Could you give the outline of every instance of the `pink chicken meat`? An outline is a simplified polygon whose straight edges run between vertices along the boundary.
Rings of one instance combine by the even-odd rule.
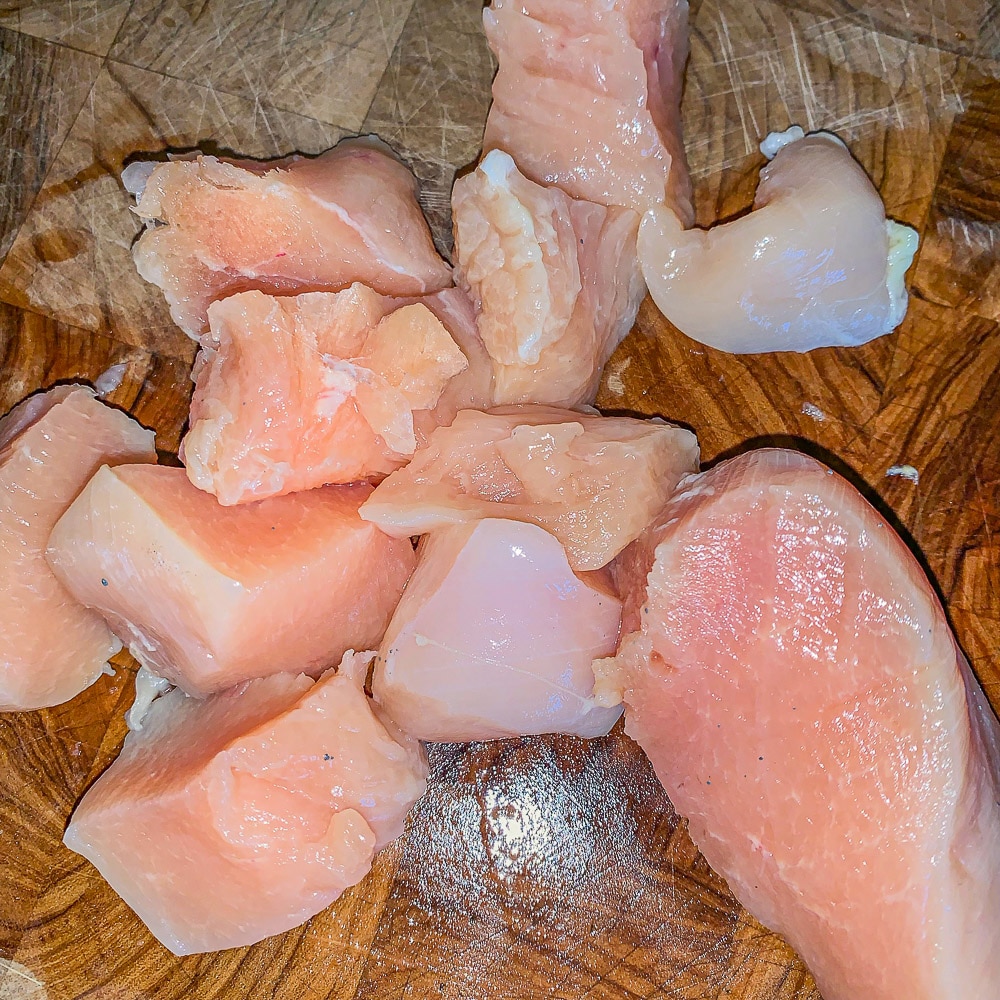
[[[424,432],[437,421],[433,413],[451,379],[468,369],[469,362],[437,316],[422,302],[402,305],[358,283],[341,292],[276,297],[252,290],[212,304],[208,311],[211,333],[202,339],[203,350],[196,365],[189,428],[180,452],[192,482],[227,506],[330,484],[383,476],[407,462],[417,445],[416,428]],[[454,416],[449,400],[442,419]],[[415,425],[415,413],[423,413],[424,422]]]
[[[45,561],[45,548],[54,525],[98,469],[105,464],[155,462],[154,435],[124,413],[100,402],[90,388],[77,385],[57,387],[26,399],[0,421],[0,695],[0,711],[29,710],[53,706],[69,700],[94,682],[121,645],[98,614],[80,604],[59,582]]]
[[[622,608],[605,574],[574,575],[559,540],[535,525],[511,520],[489,518],[436,530],[420,541],[418,566],[391,621],[377,657],[372,682],[373,696],[390,717],[412,735],[428,741],[459,742],[558,732],[590,737],[606,734],[620,715],[620,707],[600,707],[593,701],[593,660],[615,651]]]
[[[533,402],[574,407],[595,400],[603,365],[630,330],[646,289],[635,252],[639,217],[634,211],[574,200],[556,187],[543,187],[521,175],[508,153],[493,149],[473,172],[456,181],[452,196],[457,277],[477,305],[479,334],[494,366],[494,401],[500,404]]]
[[[137,198],[136,213],[150,225],[132,251],[140,275],[162,289],[174,320],[188,335],[196,339],[208,330],[207,307],[216,300],[249,288],[278,293],[341,289],[358,280],[384,294],[419,295],[435,292],[451,284],[450,268],[438,255],[416,197],[416,179],[383,143],[370,138],[347,140],[319,157],[285,160],[276,165],[243,161],[235,164],[208,155],[150,166],[144,162],[127,168],[122,180]]]
[[[130,733],[119,758],[88,791],[73,815],[64,838],[66,846],[89,859],[162,944],[177,956],[244,946],[295,927],[324,909],[368,873],[375,853],[402,833],[405,815],[425,788],[427,763],[419,744],[381,721],[361,689],[369,656],[350,652],[339,669],[314,680],[304,674],[279,674],[249,682],[200,702],[176,689],[151,705],[140,731]]]
[[[485,412],[470,410],[460,412],[450,426],[436,429],[410,463],[384,480],[361,509],[361,515],[394,536],[404,537],[484,517],[503,517],[536,523],[562,542],[573,570],[595,570],[605,565],[643,530],[681,478],[697,470],[699,450],[693,433],[660,421],[586,414],[548,406],[511,406]]]
[[[467,367],[449,380],[433,410],[414,410],[414,428],[421,445],[434,427],[450,424],[460,409],[489,407],[494,401],[492,362],[478,331],[476,308],[468,294],[460,287],[450,287],[431,295],[399,302],[421,302],[441,321],[467,360]]]
[[[227,509],[189,482],[183,469],[132,465],[100,470],[54,528],[46,556],[59,578],[78,600],[102,614],[139,662],[194,695],[203,696],[248,679],[285,671],[317,673],[338,662],[346,649],[377,646],[416,560],[409,540],[391,538],[358,517],[358,506],[371,494],[368,485],[328,487]]]
[[[690,182],[681,138],[680,105],[684,65],[688,54],[688,0],[495,0],[484,13],[486,36],[499,64],[484,140],[484,150],[503,149],[513,157],[521,171],[536,183],[558,186],[575,199],[642,212],[664,202],[687,225],[693,220]]]
[[[995,1000],[1000,974],[1000,727],[949,628],[943,610],[913,555],[853,488],[823,465],[794,451],[766,450],[744,455],[684,481],[649,530],[620,559],[615,572],[626,603],[618,657],[598,664],[599,696],[608,703],[624,695],[628,731],[643,747],[700,849],[754,916],[786,937],[808,964],[825,1000]]]

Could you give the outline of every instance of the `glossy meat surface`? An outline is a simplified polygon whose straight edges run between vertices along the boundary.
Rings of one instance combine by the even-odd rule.
[[[221,507],[212,496],[194,487],[181,468],[127,466],[101,470],[60,520],[50,539],[47,556],[57,575],[76,598],[101,613],[139,662],[199,697],[248,679],[285,671],[318,673],[338,662],[346,649],[377,646],[415,561],[409,540],[391,538],[358,517],[358,507],[371,493],[367,485],[328,487],[229,508]]]
[[[905,316],[907,299],[903,278],[916,250],[916,232],[886,219],[879,193],[841,141],[827,132],[803,136],[800,128],[769,138],[764,146],[774,157],[762,170],[752,213],[708,230],[683,230],[678,218],[666,208],[653,208],[642,220],[639,238],[639,257],[652,299],[666,318],[688,336],[712,347],[740,354],[773,351],[806,351],[825,346],[856,346],[892,331]]]
[[[698,468],[698,441],[689,431],[659,421],[597,416],[542,405],[462,411],[450,426],[437,429],[408,465],[383,481],[361,509],[361,515],[392,535],[404,537],[471,520],[499,516],[536,523],[554,535],[563,543],[573,570],[595,570],[605,565],[644,529],[680,479]]]
[[[527,176],[540,184],[559,186],[573,198],[642,212],[664,202],[688,223],[693,219],[690,184],[681,137],[680,106],[684,66],[688,53],[688,5],[686,0],[495,0],[484,12],[485,35],[499,63],[484,139],[484,150],[499,148],[509,153]]]
[[[576,201],[557,188],[538,185],[521,175],[508,153],[493,149],[474,171],[457,180],[452,196],[457,280],[469,293],[477,309],[479,336],[493,361],[495,403],[536,403],[572,406],[594,402],[603,366],[629,331],[646,290],[635,253],[639,216],[631,210]]]
[[[211,333],[205,336],[194,374],[196,386],[181,454],[192,482],[227,506],[321,486],[383,476],[404,463],[416,448],[414,412],[424,414],[423,431],[438,421],[433,412],[450,380],[468,367],[468,360],[436,315],[421,302],[402,305],[358,283],[340,292],[277,297],[253,290],[213,303],[208,310]],[[454,415],[449,403],[444,416]]]
[[[395,722],[412,735],[428,741],[458,742],[557,732],[588,736],[606,735],[620,714],[620,708],[598,707],[593,701],[593,659],[613,653],[618,639],[621,606],[607,580],[594,573],[584,579],[573,574],[559,540],[535,525],[513,520],[489,519],[438,529],[421,540],[416,570],[390,623],[377,658],[372,684],[373,696]]]
[[[345,141],[319,157],[286,159],[275,166],[245,161],[235,164],[210,156],[169,161],[150,170],[145,163],[128,168],[122,180],[137,196],[136,213],[150,225],[132,250],[141,277],[162,289],[175,322],[193,339],[208,331],[207,308],[211,302],[240,291],[256,289],[273,293],[338,290],[358,280],[385,294],[408,295],[432,293],[451,284],[450,270],[436,251],[416,198],[416,179],[383,143],[370,138]]]
[[[624,597],[623,640],[617,658],[597,665],[602,701],[624,693],[627,732],[640,743],[703,854],[754,916],[786,937],[810,967],[825,1000],[993,1000],[1000,971],[1000,728],[948,627],[942,608],[913,555],[853,488],[820,463],[791,451],[767,450],[745,454],[683,482],[649,531],[622,556],[615,570]]]
[[[382,725],[361,688],[369,655],[350,652],[341,667],[315,681],[303,674],[282,674],[251,681],[200,702],[176,689],[153,703],[140,730],[130,734],[118,759],[87,792],[73,815],[63,841],[91,861],[166,948],[180,955],[244,946],[289,929],[314,916],[368,873],[375,853],[401,833],[405,816],[426,785],[426,760],[418,743]]]
[[[98,615],[83,606],[57,581],[45,559],[45,548],[54,525],[101,465],[128,462],[155,462],[154,435],[124,413],[99,401],[89,386],[60,386],[27,398],[0,421],[0,711],[28,710],[57,705],[75,696],[95,681],[121,646]]]

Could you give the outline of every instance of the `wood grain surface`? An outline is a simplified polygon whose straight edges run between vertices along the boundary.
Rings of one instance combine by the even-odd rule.
[[[248,949],[177,960],[159,946],[89,865],[59,843],[72,806],[121,746],[134,664],[122,655],[117,673],[57,710],[0,716],[0,1000],[108,1000],[358,998],[816,1000],[812,979],[783,943],[744,913],[694,848],[642,755],[620,732],[589,742],[562,737],[431,748],[432,781],[401,840],[381,854],[371,875],[306,927]],[[1000,706],[1000,15],[989,0],[702,0],[694,3],[684,118],[700,223],[742,212],[753,200],[761,135],[792,123],[838,130],[875,179],[891,213],[922,233],[908,316],[899,332],[860,349],[735,358],[695,344],[670,328],[649,303],[607,369],[599,401],[607,409],[661,415],[696,429],[707,462],[756,444],[783,442],[816,454],[849,475],[899,528],[932,574],[962,644],[995,707]],[[192,344],[171,325],[159,294],[135,275],[128,249],[139,228],[116,177],[133,154],[195,147],[260,157],[324,150],[344,134],[375,130],[414,166],[439,246],[451,247],[448,196],[452,177],[478,154],[494,66],[481,32],[479,0],[0,0],[0,409],[59,379],[93,380],[113,365],[125,366],[111,400],[156,429],[163,459],[175,452],[186,416]],[[919,483],[886,473],[904,462],[919,470]]]

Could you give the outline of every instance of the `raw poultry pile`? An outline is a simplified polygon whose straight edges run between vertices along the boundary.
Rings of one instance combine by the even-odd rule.
[[[139,273],[162,290],[176,323],[200,344],[182,468],[158,466],[151,433],[83,387],[57,387],[20,403],[0,424],[0,613],[7,637],[0,669],[0,709],[16,712],[62,703],[92,684],[123,645],[141,665],[125,748],[75,809],[64,842],[91,861],[166,947],[178,955],[246,945],[301,924],[363,878],[426,787],[425,741],[465,741],[554,732],[605,735],[622,713],[705,855],[750,910],[800,951],[828,1000],[996,1000],[1000,954],[1000,729],[915,558],[852,487],[814,460],[782,450],[751,451],[700,474],[695,435],[660,420],[600,415],[592,406],[605,362],[630,329],[647,288],[665,316],[691,337],[740,353],[858,344],[893,330],[906,310],[903,276],[916,248],[913,231],[887,220],[875,189],[837,137],[792,128],[764,139],[765,166],[753,213],[710,230],[695,230],[680,128],[680,94],[687,49],[687,3],[670,0],[494,0],[483,20],[499,65],[480,164],[454,184],[455,266],[437,256],[408,169],[377,139],[349,139],[322,156],[266,164],[200,155],[127,167],[123,180],[147,226],[133,249]]]

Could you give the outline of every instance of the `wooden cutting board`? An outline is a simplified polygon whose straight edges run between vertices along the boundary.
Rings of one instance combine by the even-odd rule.
[[[120,748],[134,664],[123,656],[116,673],[61,709],[0,717],[0,1000],[242,998],[679,998],[764,1000],[817,998],[811,979],[787,948],[741,910],[692,845],[642,756],[620,732],[590,743],[559,737],[432,749],[432,782],[401,841],[381,854],[370,877],[305,927],[249,949],[178,960],[160,948],[90,866],[60,846],[60,836],[74,803]],[[859,349],[740,359],[702,348],[670,329],[647,301],[634,331],[609,364],[599,402],[606,408],[666,416],[696,429],[707,461],[754,444],[782,443],[817,454],[851,476],[914,545],[944,598],[959,638],[995,707],[1000,698],[1000,13],[984,0],[704,0],[695,6],[684,115],[701,224],[743,211],[753,197],[762,134],[795,123],[839,131],[878,184],[891,214],[922,233],[909,314],[900,332]],[[424,184],[423,200],[442,247],[448,247],[448,192],[454,171],[477,156],[493,67],[481,33],[479,0],[0,0],[0,410],[58,379],[94,379],[115,364],[122,383],[109,397],[155,429],[164,456],[175,452],[185,418],[192,345],[170,324],[159,295],[135,275],[127,249],[138,229],[116,177],[131,154],[194,147],[258,157],[320,152],[346,133],[374,130],[406,156]],[[888,475],[898,465],[913,466],[920,480]]]

